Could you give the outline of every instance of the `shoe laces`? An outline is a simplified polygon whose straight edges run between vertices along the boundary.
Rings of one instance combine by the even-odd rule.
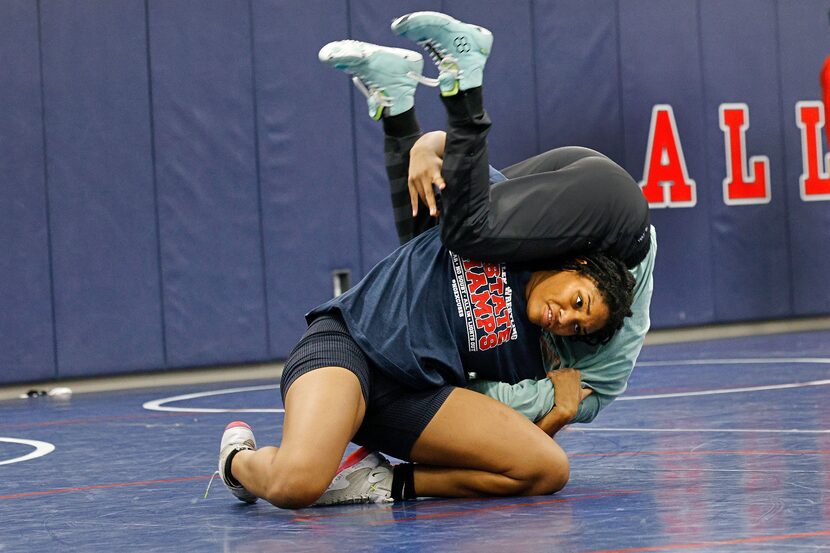
[[[432,60],[437,65],[439,72],[439,79],[429,79],[435,83],[428,86],[437,86],[441,76],[451,75],[453,79],[460,79],[462,72],[459,68],[458,61],[442,44],[431,39],[416,42],[425,49]]]
[[[211,476],[209,481],[204,495],[204,499],[207,499],[212,483],[217,476],[221,476],[220,470],[216,470]],[[242,447],[236,447],[236,451],[247,450],[253,450],[254,448],[252,442],[251,444],[249,439],[242,443]]]
[[[218,470],[214,472],[209,481],[205,492],[204,495],[204,499],[208,499],[208,494],[211,487],[212,483],[215,478],[215,477],[220,476],[220,472]]]
[[[357,75],[353,75],[352,81],[358,90],[368,99],[374,102],[381,107],[392,107],[392,99],[385,94],[385,88],[380,86],[372,80],[362,78]],[[424,85],[432,87],[437,87],[439,83],[439,79],[431,79],[415,72],[409,71],[406,76]]]
[[[378,105],[384,107],[390,107],[392,103],[391,99],[385,94],[385,90],[370,80],[363,81],[359,76],[355,75],[352,79],[352,82],[365,97]]]
[[[426,40],[417,41],[417,43],[426,49],[430,57],[435,64],[440,64],[443,59],[449,55],[448,50],[439,43],[431,39],[424,39]]]

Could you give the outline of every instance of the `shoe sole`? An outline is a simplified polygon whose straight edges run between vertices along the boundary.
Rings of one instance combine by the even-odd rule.
[[[412,20],[418,20],[412,28],[418,28],[426,26],[435,26],[444,27],[450,24],[459,22],[460,21],[440,12],[420,11],[404,15],[394,20],[391,25],[391,30],[397,34],[401,34],[406,31],[401,31],[400,27]]]
[[[484,34],[492,37],[492,33],[487,29],[478,25],[466,23],[439,12],[425,11],[421,11],[404,15],[394,20],[391,25],[391,29],[395,34],[402,35],[407,31],[429,26],[443,28],[456,23],[470,26],[480,30]],[[410,29],[401,30],[402,26],[411,20],[416,20]],[[413,40],[422,40],[429,37],[421,37]],[[493,42],[491,37],[490,43]]]

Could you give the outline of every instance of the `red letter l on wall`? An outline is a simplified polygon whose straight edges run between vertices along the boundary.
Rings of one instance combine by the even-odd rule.
[[[721,104],[719,109],[720,127],[724,133],[726,160],[726,177],[723,182],[725,204],[730,205],[760,204],[769,203],[771,198],[770,189],[769,160],[767,156],[753,156],[749,161],[750,168],[747,172],[745,135],[749,125],[748,105],[742,103]]]
[[[822,159],[821,139],[820,130],[825,124],[823,106],[821,102],[813,101],[801,101],[796,104],[796,124],[801,130],[801,139],[803,170],[799,180],[800,184],[800,194],[803,201],[830,200],[830,176],[827,170],[830,165],[830,153]]]

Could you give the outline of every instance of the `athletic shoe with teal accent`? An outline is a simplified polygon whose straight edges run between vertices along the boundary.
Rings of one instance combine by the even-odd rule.
[[[393,32],[417,42],[426,49],[440,70],[438,79],[442,96],[452,96],[462,91],[481,86],[483,79],[483,71],[492,47],[493,36],[490,31],[482,27],[462,22],[442,13],[425,11],[411,13],[395,19],[391,26]]]
[[[414,104],[414,96],[417,85],[422,80],[423,58],[420,53],[404,49],[385,47],[354,40],[343,40],[326,44],[320,51],[318,56],[321,62],[353,75],[353,82],[366,97],[370,116],[376,120],[380,119],[385,109],[388,115],[398,115],[412,108]]]

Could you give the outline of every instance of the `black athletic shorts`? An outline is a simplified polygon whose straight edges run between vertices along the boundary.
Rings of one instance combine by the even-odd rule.
[[[403,460],[410,460],[410,452],[415,442],[446,400],[453,388],[449,385],[423,390],[409,388],[386,376],[368,359],[354,340],[342,319],[335,312],[315,319],[286,361],[281,380],[281,393],[284,402],[288,390],[295,380],[310,371],[325,367],[343,367],[354,373],[359,380],[367,408],[363,423],[351,441],[375,451],[380,451]]]

